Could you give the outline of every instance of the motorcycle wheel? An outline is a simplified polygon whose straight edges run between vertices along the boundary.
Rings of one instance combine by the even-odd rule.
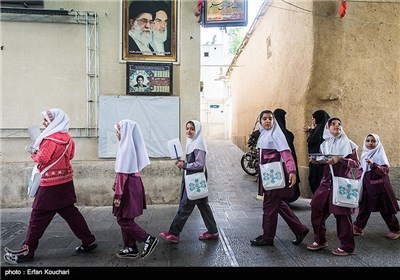
[[[258,174],[258,172],[257,168],[252,166],[253,165],[251,156],[247,154],[246,154],[242,156],[241,161],[241,166],[244,171],[248,174],[254,176]]]

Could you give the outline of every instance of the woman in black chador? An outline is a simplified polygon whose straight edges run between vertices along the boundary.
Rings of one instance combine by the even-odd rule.
[[[294,159],[297,172],[296,175],[296,182],[294,186],[293,185],[294,191],[293,196],[289,198],[285,198],[284,200],[286,203],[290,203],[295,201],[299,198],[300,194],[299,184],[300,182],[300,178],[298,172],[298,166],[296,153],[294,145],[294,134],[286,128],[286,111],[282,109],[278,108],[273,113],[275,117],[275,119],[284,134],[287,141],[290,149],[292,153],[293,159]]]
[[[311,127],[307,125],[305,126],[304,130],[310,134],[307,139],[308,147],[308,153],[320,153],[320,145],[324,142],[323,135],[324,127],[330,117],[326,111],[322,110],[316,110],[312,115],[312,122]],[[324,167],[318,164],[310,163],[309,164],[309,174],[308,178],[309,184],[312,194],[314,194],[320,183],[323,175],[323,171]]]

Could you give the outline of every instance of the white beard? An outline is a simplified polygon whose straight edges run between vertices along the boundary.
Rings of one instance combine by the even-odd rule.
[[[146,32],[142,31],[141,27],[135,22],[134,24],[133,37],[136,40],[147,46],[152,40],[152,36],[151,32]]]
[[[166,31],[162,32],[159,32],[155,30],[154,29],[152,33],[153,41],[157,43],[162,43],[166,41],[167,39],[167,33]]]

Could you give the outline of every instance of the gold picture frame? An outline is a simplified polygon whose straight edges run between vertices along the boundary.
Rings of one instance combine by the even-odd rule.
[[[122,0],[122,13],[121,17],[122,25],[122,60],[144,62],[177,62],[177,34],[178,0],[162,1],[164,0]]]

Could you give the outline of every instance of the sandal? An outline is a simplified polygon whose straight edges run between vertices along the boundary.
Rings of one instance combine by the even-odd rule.
[[[328,246],[327,242],[323,243],[324,244],[319,244],[315,242],[312,242],[314,243],[308,245],[307,248],[307,249],[315,251],[318,250],[322,249]]]
[[[340,248],[333,248],[332,250],[332,254],[339,256],[346,256],[352,254],[350,253],[349,253]]]

